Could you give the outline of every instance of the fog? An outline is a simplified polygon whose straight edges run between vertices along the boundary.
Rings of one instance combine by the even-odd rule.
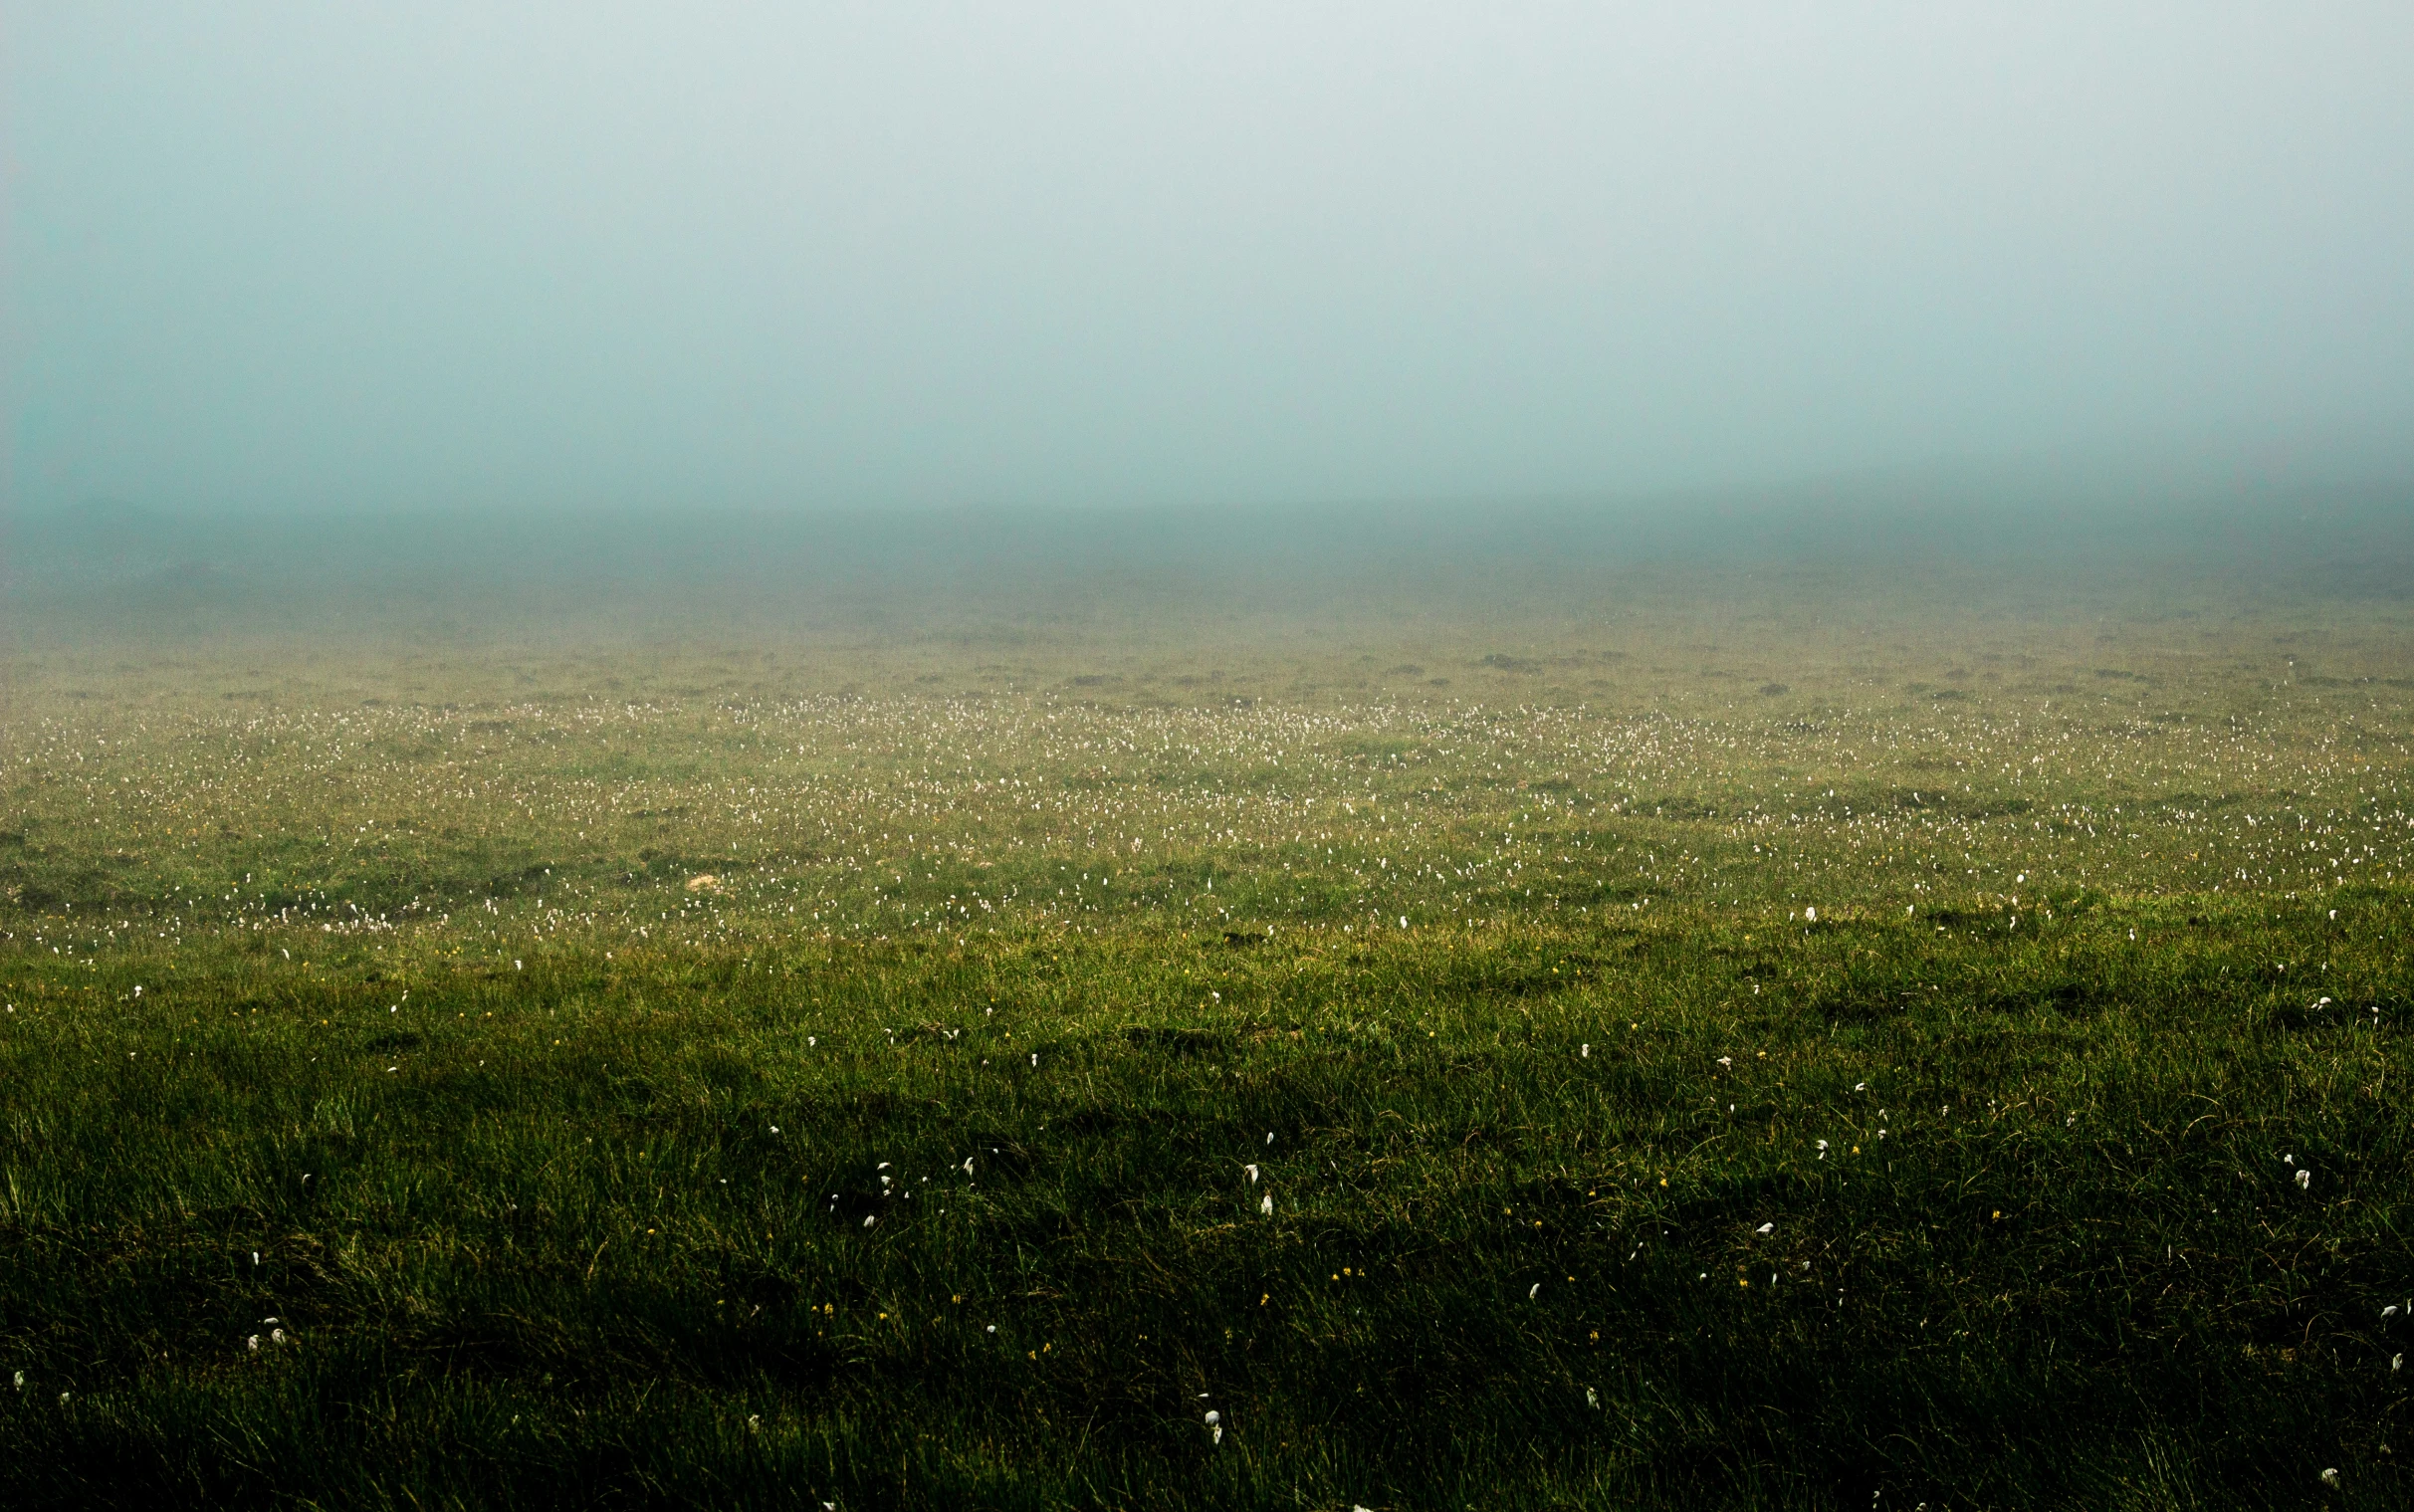
[[[2216,478],[2399,477],[2414,411],[2414,12],[2401,5],[1551,7],[585,5],[80,5],[19,8],[8,37],[7,301],[13,507],[27,521],[109,500],[170,514],[363,517],[408,508],[576,520],[584,512],[1237,507],[1553,498],[1662,499],[1891,471],[2052,466],[2073,457]]]

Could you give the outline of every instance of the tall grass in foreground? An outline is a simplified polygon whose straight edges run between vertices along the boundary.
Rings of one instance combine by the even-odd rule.
[[[1380,934],[1036,928],[957,940],[557,951],[521,969],[407,939],[305,963],[232,941],[10,964],[0,1041],[0,1502],[16,1505],[1114,1507],[1169,1506],[2400,1507],[2408,1498],[2414,1143],[2397,1086],[2414,1012],[2414,897],[2380,886],[2300,899],[2061,895],[2049,920],[2030,907],[1802,919],[1706,911]]]

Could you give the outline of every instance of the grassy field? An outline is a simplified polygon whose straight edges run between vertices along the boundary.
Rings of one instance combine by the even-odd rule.
[[[2396,1077],[2414,1004],[2413,618],[2399,602],[2158,597],[2152,613],[1724,584],[1717,594],[1470,628],[1462,620],[1073,626],[941,637],[523,646],[228,640],[22,648],[11,666],[0,826],[0,1501],[13,1505],[1112,1507],[2399,1507],[2414,1497],[2406,1352],[2414,1351],[2414,1139]]]

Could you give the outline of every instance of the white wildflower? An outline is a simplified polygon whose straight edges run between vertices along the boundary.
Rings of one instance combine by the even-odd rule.
[[[1768,1236],[1773,1232],[1774,1222],[1765,1222],[1757,1227],[1754,1232],[1761,1236]]]
[[[1541,1284],[1540,1282],[1535,1282],[1529,1291],[1529,1301],[1537,1299]]]
[[[2309,1168],[2300,1168],[2296,1174],[2295,1180],[2301,1189],[2309,1190],[2309,1186],[2311,1174]]]
[[[1600,1404],[1597,1391],[1589,1386],[1586,1393],[1588,1407],[1598,1409]]]
[[[877,1214],[869,1214],[864,1218],[862,1226],[868,1229],[876,1224],[877,1218]]]
[[[1274,1200],[1269,1192],[1261,1199],[1260,1210],[1262,1214],[1272,1216],[1274,1209]]]
[[[2319,1479],[2325,1486],[2336,1487],[2339,1483],[2340,1476],[2338,1470],[2334,1468],[2325,1468],[2320,1474]]]
[[[1248,1164],[1243,1167],[1251,1184],[1257,1183],[1260,1174],[1258,1165]]]

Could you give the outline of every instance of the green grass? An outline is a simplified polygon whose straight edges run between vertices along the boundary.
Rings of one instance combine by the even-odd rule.
[[[972,689],[981,649],[852,666],[889,691],[842,697],[753,670],[632,657],[533,669],[381,663],[332,690],[256,654],[174,671],[21,666],[12,737],[0,988],[0,1502],[15,1505],[1117,1507],[2397,1507],[2408,1500],[2414,1142],[2399,1084],[2413,998],[2403,695],[2376,680],[2403,641],[2373,630],[2318,689],[2237,666],[2269,638],[2233,624],[2195,662],[2115,644],[1948,647],[1865,669],[1826,641],[1710,667],[1639,641],[1611,689],[1526,686],[1550,648],[1423,644],[1253,663],[1257,693],[1177,696],[1178,658],[1092,700],[1085,654]],[[1360,667],[1414,666],[1423,694],[1339,686]]]

